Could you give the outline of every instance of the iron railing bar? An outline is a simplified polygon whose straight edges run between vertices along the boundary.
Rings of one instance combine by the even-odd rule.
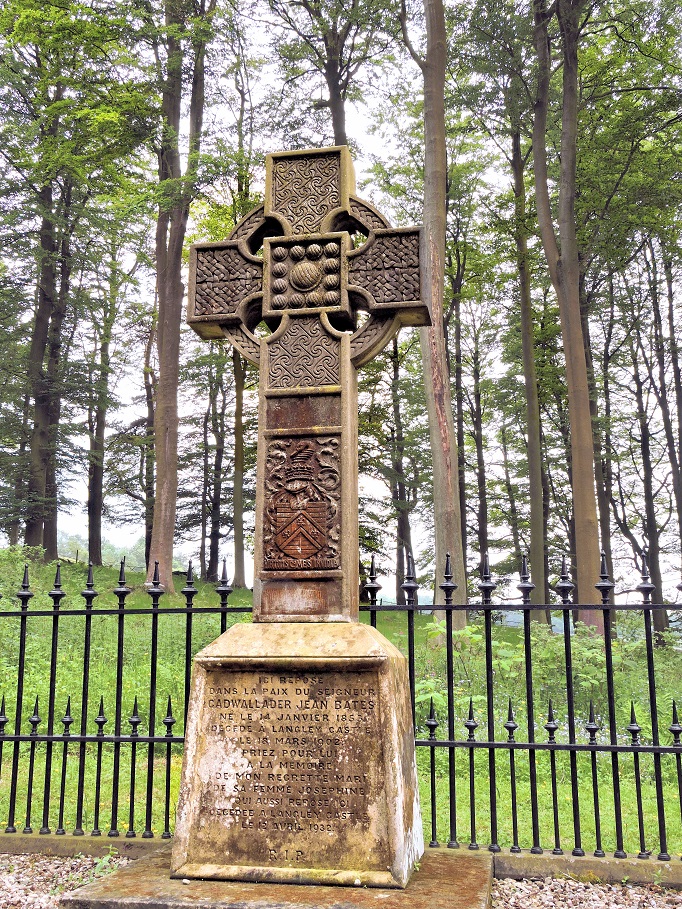
[[[456,740],[437,740],[433,742],[422,739],[414,740],[418,746],[432,745],[443,748],[458,747],[489,748],[515,750],[544,751],[566,751],[606,753],[631,754],[636,752],[642,754],[680,754],[679,746],[657,746],[641,744],[637,746],[600,743],[594,745],[582,743],[515,742],[484,741],[478,740],[471,742]],[[25,735],[22,740],[29,738]]]

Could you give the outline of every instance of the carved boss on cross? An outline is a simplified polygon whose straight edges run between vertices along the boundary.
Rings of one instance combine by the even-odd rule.
[[[377,210],[354,196],[353,164],[346,146],[326,149],[280,153],[267,155],[265,202],[239,223],[225,242],[196,244],[191,248],[188,322],[204,339],[227,338],[261,370],[255,566],[263,583],[262,602],[254,611],[255,620],[352,620],[357,617],[357,439],[356,370],[382,350],[402,324],[430,325],[429,311],[420,299],[419,228],[394,229]],[[358,329],[358,311],[369,314]],[[262,322],[271,333],[254,334]]]

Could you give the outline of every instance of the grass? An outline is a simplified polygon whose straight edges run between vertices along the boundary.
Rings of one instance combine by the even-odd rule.
[[[149,712],[151,616],[139,612],[151,605],[142,574],[132,572],[126,579],[132,591],[126,602],[122,695],[123,732],[127,734],[136,696],[140,718],[139,734],[146,734]],[[631,702],[635,707],[644,742],[650,740],[645,654],[639,615],[619,615],[619,638],[614,644],[614,674],[619,743],[628,744]],[[182,735],[185,676],[184,651],[187,628],[185,616],[169,613],[169,607],[185,605],[183,596],[163,596],[160,604],[157,666],[156,733],[161,734],[169,695],[175,720],[173,734]],[[427,738],[425,723],[432,697],[437,717],[443,720],[435,735],[446,739],[446,667],[441,628],[426,614],[414,616],[418,737]],[[486,736],[484,640],[480,622],[454,634],[454,694],[455,738],[466,739],[465,722],[471,702],[481,738]],[[558,725],[557,741],[567,741],[567,703],[563,670],[563,638],[534,625],[532,647],[537,741],[547,741],[542,726],[547,720],[550,698]],[[521,742],[526,736],[523,640],[519,629],[493,626],[495,685],[494,716],[497,741],[506,741],[505,722],[511,697]],[[51,618],[30,617],[37,609],[51,609],[51,600],[44,593],[31,600],[27,622],[26,663],[22,732],[29,732],[28,719],[37,696],[41,732],[45,732],[50,694]],[[79,732],[85,618],[65,615],[60,620],[54,684],[55,733],[62,733],[61,718],[71,697],[72,733]],[[573,639],[577,740],[588,741],[584,728],[592,700],[599,724],[605,727],[607,694],[602,641],[581,630]],[[90,691],[88,701],[89,733],[103,697],[107,733],[113,732],[116,675],[117,615],[93,619]],[[133,827],[140,836],[148,782],[154,792],[151,829],[157,836],[164,830],[166,746],[156,748],[149,782],[147,744],[139,743],[136,753]],[[19,618],[0,618],[0,694],[6,695],[7,731],[13,731],[16,694]],[[670,645],[656,650],[656,671],[662,744],[669,744],[667,713],[682,676],[682,654],[671,636]],[[682,824],[675,755],[662,756],[668,851],[674,855],[682,851]],[[490,840],[489,761],[487,750],[477,749],[474,754],[475,838],[485,846]],[[637,816],[632,754],[620,757],[621,801],[626,852],[639,852]],[[595,849],[595,818],[589,754],[577,755],[582,848],[589,853]],[[468,750],[460,747],[456,751],[457,838],[464,844],[472,838]],[[598,776],[603,848],[608,854],[616,848],[610,756],[598,755]],[[570,852],[574,844],[569,760],[567,753],[557,753],[557,797],[563,851]],[[546,850],[554,846],[549,753],[541,752],[537,758],[540,841]],[[509,762],[508,752],[496,752],[499,845],[512,845]],[[524,848],[532,844],[529,755],[516,751],[519,839]],[[648,849],[659,850],[652,757],[641,756],[642,802]],[[436,816],[438,841],[448,843],[449,807],[447,748],[436,748]],[[19,553],[0,552],[0,612],[19,608],[13,596],[23,569]],[[74,829],[79,746],[72,742],[67,749],[64,829]],[[102,748],[101,830],[106,834],[111,824],[113,744]],[[122,836],[129,830],[130,746],[124,746],[121,757],[117,826]],[[78,595],[85,583],[84,565],[62,566],[63,611],[83,605]],[[404,654],[408,650],[405,614],[380,612],[377,626]],[[219,615],[195,615],[192,620],[192,652],[196,652],[220,633]],[[44,786],[44,744],[36,745],[31,827],[40,828]],[[428,748],[417,749],[426,840],[432,839]],[[109,591],[117,585],[118,571],[97,568],[95,611],[116,607],[117,600]],[[25,822],[30,744],[20,746],[16,826],[21,831]],[[95,748],[89,745],[85,773],[84,830],[89,833],[94,823]],[[53,749],[50,809],[50,828],[57,827],[63,746],[58,742]],[[12,747],[5,743],[0,772],[0,823],[7,818]],[[52,587],[55,566],[31,565],[31,587],[44,592]],[[182,747],[171,747],[171,825],[179,783]],[[213,586],[197,584],[196,606],[218,605]],[[249,591],[234,592],[229,605],[249,605]],[[250,620],[248,614],[230,614],[227,623]],[[607,741],[603,728],[597,740]]]

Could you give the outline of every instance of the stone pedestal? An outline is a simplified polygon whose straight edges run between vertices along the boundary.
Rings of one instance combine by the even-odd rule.
[[[406,663],[401,653],[374,628],[354,623],[235,625],[195,657],[181,785],[171,866],[171,877],[388,887],[404,887],[424,851]]]

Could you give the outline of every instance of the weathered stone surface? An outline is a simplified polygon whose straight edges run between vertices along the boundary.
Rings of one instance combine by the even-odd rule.
[[[354,196],[355,184],[352,160],[346,146],[267,155],[265,203],[247,216],[224,242],[193,244],[190,256],[188,322],[204,338],[227,337],[247,359],[261,366],[255,548],[255,568],[263,595],[254,602],[254,620],[264,622],[358,621],[357,453],[357,369],[378,353],[403,324],[430,324],[430,315],[420,296],[419,228],[393,229],[380,213]],[[358,310],[370,315],[358,329]],[[262,321],[272,334],[253,332]],[[355,243],[364,233],[366,242]]]
[[[195,660],[172,869],[180,877],[404,887],[423,849],[408,682],[404,659],[379,633],[358,624],[358,470],[357,369],[377,354],[403,324],[430,324],[430,314],[420,298],[419,229],[393,229],[379,212],[356,198],[352,160],[346,147],[268,154],[264,205],[243,219],[224,243],[196,244],[191,251],[188,321],[204,339],[225,335],[245,357],[260,366],[256,520],[254,561],[261,594],[254,599],[253,626],[237,626],[203,651]],[[357,310],[369,313],[358,330]],[[253,333],[261,321],[270,332]]]
[[[459,850],[427,850],[418,872],[413,876],[406,889],[344,888],[325,886],[301,886],[282,884],[191,880],[187,884],[169,878],[169,855],[165,849],[61,898],[62,904],[69,909],[192,909],[199,906],[203,909],[374,909],[489,909],[492,878],[492,854]]]
[[[195,662],[172,864],[173,876],[227,879],[403,887],[424,852],[405,659],[378,631],[362,624],[281,624],[235,626],[201,652]]]

